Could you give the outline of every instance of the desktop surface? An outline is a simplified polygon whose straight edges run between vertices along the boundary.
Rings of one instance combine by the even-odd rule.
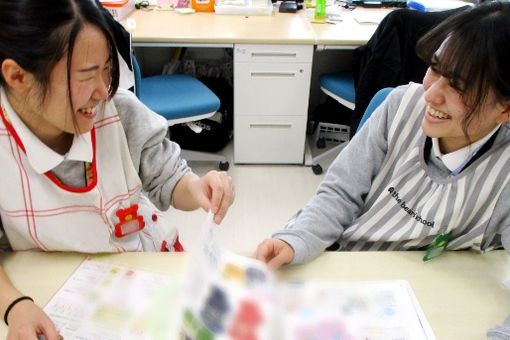
[[[189,15],[183,15],[170,11],[154,11],[148,12],[137,10],[128,17],[136,22],[136,28],[132,30],[132,38],[135,46],[149,46],[153,44],[183,46],[190,44],[194,44],[206,46],[212,44],[225,45],[225,46],[242,43],[259,44],[303,44],[314,45],[315,37],[309,23],[298,13],[280,13],[276,12],[269,16],[222,15],[211,13],[197,13]]]
[[[311,23],[303,10],[293,13],[279,13],[275,11],[269,16],[220,15],[213,13],[196,13],[189,15],[182,15],[172,11],[150,11],[136,10],[131,13],[129,17],[135,24],[135,29],[130,29],[134,46],[214,46],[233,47],[234,44],[261,44],[328,45],[341,47],[354,48],[367,42],[377,27],[377,23],[369,24],[359,24],[354,17],[358,15],[371,15],[375,13],[387,13],[392,9],[368,9],[359,7],[352,11],[348,10],[342,11],[342,21],[336,24],[325,24]]]
[[[422,263],[423,252],[327,252],[306,265],[290,266],[278,272],[284,280],[333,281],[408,280],[426,317],[438,339],[483,339],[489,327],[502,322],[510,311],[510,293],[502,282],[510,277],[510,259],[505,251],[493,251],[482,255],[463,251],[449,252],[427,263]],[[44,306],[85,258],[87,254],[19,252],[0,254],[0,264],[8,274],[16,287],[25,294],[33,297],[40,306]],[[184,253],[125,253],[90,256],[97,260],[170,275],[181,275],[185,272],[188,261],[188,255]],[[0,327],[0,338],[6,338],[7,328],[3,323]]]

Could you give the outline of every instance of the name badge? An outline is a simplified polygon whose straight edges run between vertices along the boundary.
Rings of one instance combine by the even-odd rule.
[[[447,247],[452,231],[447,232],[449,233],[444,233],[440,234],[436,237],[434,241],[428,248],[425,253],[425,256],[423,257],[423,261],[426,262],[434,258],[443,254]]]
[[[129,207],[124,209],[120,209],[116,211],[116,215],[119,219],[119,223],[116,224],[114,233],[117,238],[121,238],[141,230],[145,227],[145,223],[142,216],[137,214],[138,204],[134,204]]]

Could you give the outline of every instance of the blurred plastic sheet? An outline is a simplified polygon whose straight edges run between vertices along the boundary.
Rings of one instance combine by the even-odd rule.
[[[197,243],[193,251],[186,280],[183,304],[183,312],[180,339],[275,339],[274,335],[276,330],[274,325],[277,302],[273,277],[264,264],[256,260],[235,254],[227,250],[219,244],[215,235],[217,226],[213,222],[213,215],[209,214],[203,226]]]

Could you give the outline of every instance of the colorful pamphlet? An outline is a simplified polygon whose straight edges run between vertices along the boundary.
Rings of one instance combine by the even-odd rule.
[[[153,339],[240,340],[304,340],[353,339],[403,340],[408,339],[429,340],[435,338],[408,282],[404,281],[334,282],[279,282],[263,263],[230,252],[219,244],[215,235],[216,228],[210,215],[192,252],[186,276],[182,279],[88,259],[83,262],[46,306],[45,310],[57,326],[64,339],[90,340],[94,339],[123,340]]]

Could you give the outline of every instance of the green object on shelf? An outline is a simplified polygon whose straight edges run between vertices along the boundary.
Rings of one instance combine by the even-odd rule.
[[[319,21],[325,21],[326,19],[326,0],[316,0],[316,2],[314,20]]]

